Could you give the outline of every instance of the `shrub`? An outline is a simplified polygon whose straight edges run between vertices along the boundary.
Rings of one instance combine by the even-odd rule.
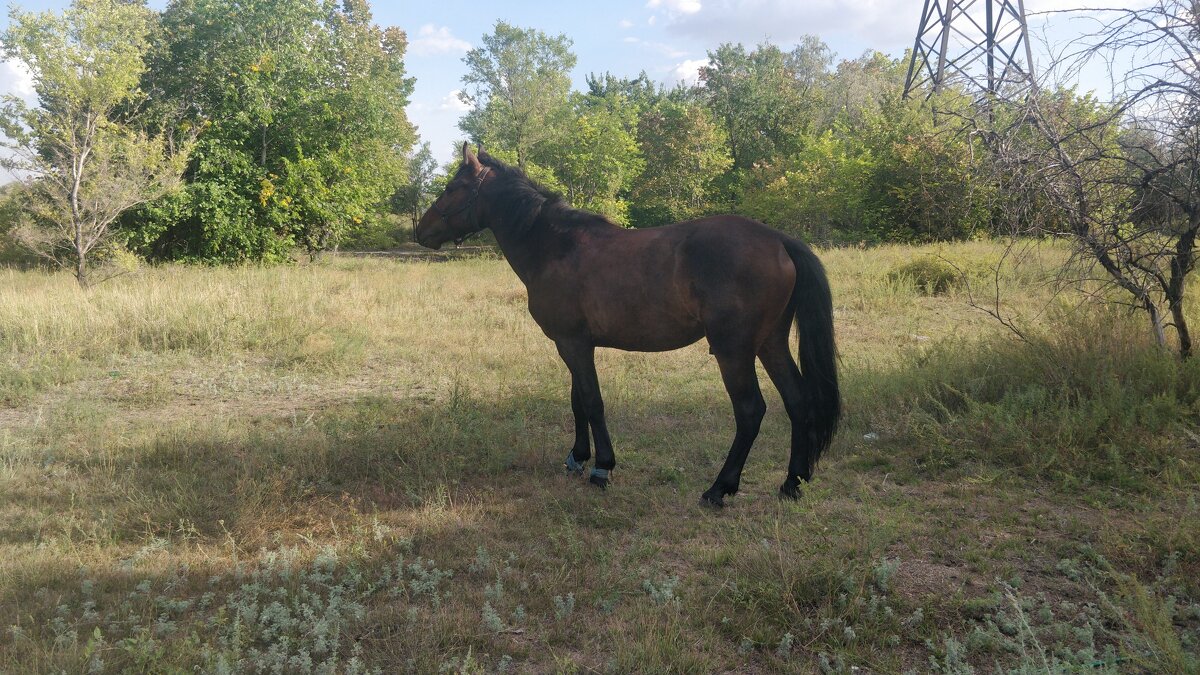
[[[887,274],[888,279],[894,283],[913,286],[920,293],[930,296],[946,294],[963,285],[963,278],[959,271],[948,262],[933,256],[924,256],[912,260],[897,267]]]

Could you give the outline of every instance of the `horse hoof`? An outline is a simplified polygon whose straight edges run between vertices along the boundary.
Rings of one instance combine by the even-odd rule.
[[[586,468],[586,464],[578,462],[574,457],[573,452],[569,452],[565,461],[565,469],[568,474],[581,475]]]
[[[715,509],[723,509],[725,505],[723,496],[719,495],[715,496],[705,493],[700,497],[699,504],[701,507]]]
[[[779,498],[783,500],[788,500],[792,501],[799,500],[801,496],[801,491],[798,485],[791,485],[786,482],[779,487]]]
[[[593,468],[588,479],[589,483],[602,489],[606,489],[609,483],[609,470]]]

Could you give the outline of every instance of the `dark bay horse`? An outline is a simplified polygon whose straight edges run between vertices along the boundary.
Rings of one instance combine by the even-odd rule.
[[[553,340],[572,377],[571,403],[575,421],[575,442],[565,461],[569,470],[582,473],[594,440],[597,458],[588,480],[604,488],[616,463],[593,358],[596,346],[636,351],[664,351],[684,347],[706,336],[733,405],[736,433],[722,470],[700,501],[704,505],[724,506],[724,497],[738,492],[741,472],[766,410],[753,360],[758,357],[781,395],[791,423],[791,454],[786,478],[779,490],[781,497],[797,498],[801,481],[809,481],[819,456],[832,440],[840,415],[830,289],[822,266],[809,247],[760,223],[737,216],[710,217],[656,228],[633,230],[618,227],[600,215],[570,208],[557,196],[529,180],[524,173],[483,153],[476,157],[464,143],[462,164],[442,193],[422,217],[413,233],[418,243],[434,249],[490,227],[509,264],[527,288],[529,312],[547,336]],[[799,368],[789,352],[788,339],[793,321],[799,332]]]

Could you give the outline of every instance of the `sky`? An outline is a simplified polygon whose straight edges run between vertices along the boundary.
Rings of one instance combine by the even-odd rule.
[[[633,77],[644,70],[652,79],[666,85],[695,80],[708,52],[725,42],[740,42],[749,46],[768,41],[790,50],[804,34],[817,35],[832,48],[836,60],[855,58],[872,48],[898,57],[913,44],[923,0],[608,0],[601,2],[566,2],[559,0],[490,1],[462,0],[384,2],[377,0],[372,4],[376,23],[404,28],[410,41],[406,67],[417,83],[407,113],[424,141],[428,141],[439,162],[449,161],[463,136],[456,126],[466,107],[457,97],[465,67],[461,59],[500,20],[553,35],[567,34],[578,60],[572,75],[576,88],[584,88],[586,74],[609,72],[616,76]],[[1026,0],[1036,61],[1046,58],[1040,35],[1056,41],[1076,36],[1091,25],[1083,18],[1038,13],[1086,4],[1081,0]],[[31,99],[34,94],[27,73],[14,63],[0,62],[0,91]],[[58,0],[16,2],[25,10],[62,9],[69,3]],[[1100,88],[1101,83],[1084,81],[1084,89]],[[160,10],[166,2],[155,0],[149,4]],[[7,25],[7,14],[0,23]]]

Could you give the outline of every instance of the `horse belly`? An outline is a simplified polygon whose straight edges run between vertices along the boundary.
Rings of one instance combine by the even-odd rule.
[[[587,308],[588,324],[594,342],[597,346],[608,347],[631,351],[666,351],[681,348],[695,342],[704,336],[704,327],[698,316],[694,316],[684,308],[672,303],[663,302],[661,298],[647,297],[642,293],[618,299],[613,298],[607,303],[598,303]]]
[[[666,351],[680,348],[695,342],[705,335],[700,311],[688,277],[682,271],[680,258],[675,254],[678,243],[675,238],[665,236],[670,230],[647,230],[643,231],[623,231],[609,240],[594,242],[580,262],[577,272],[585,282],[580,287],[580,307],[594,345],[632,351]]]

